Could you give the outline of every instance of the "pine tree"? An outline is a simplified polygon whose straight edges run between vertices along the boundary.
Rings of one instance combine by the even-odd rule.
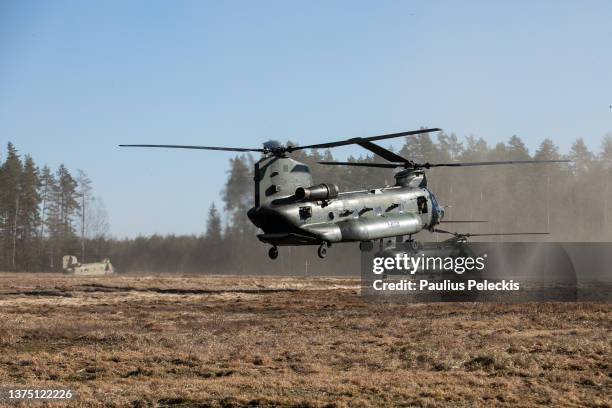
[[[507,154],[507,158],[510,160],[530,160],[531,158],[527,148],[523,141],[517,135],[513,135],[508,141],[506,150]]]
[[[572,159],[572,165],[574,173],[578,178],[585,176],[592,164],[594,157],[593,153],[590,152],[583,139],[579,137],[573,144],[571,148],[570,152],[568,156],[571,161]]]
[[[221,218],[218,212],[214,203],[209,208],[206,230],[206,239],[211,242],[220,242],[222,238]]]
[[[571,200],[568,204],[571,212],[569,216],[576,218],[575,228],[576,232],[575,236],[579,239],[586,239],[591,232],[601,227],[601,220],[593,224],[589,221],[590,215],[594,214],[593,204],[588,209],[585,205],[585,197],[590,197],[594,188],[599,191],[600,189],[593,181],[590,174],[594,167],[593,164],[594,155],[588,149],[582,138],[578,138],[573,144],[567,157],[573,162],[570,165],[574,176],[572,185],[573,187],[570,191],[570,196]],[[603,212],[597,211],[598,215]]]
[[[251,240],[256,230],[245,215],[249,208],[254,204],[253,197],[253,175],[250,166],[252,160],[247,156],[243,155],[230,160],[230,166],[229,177],[223,195],[225,206],[230,222],[229,227],[226,231],[227,239],[229,250],[238,253],[238,251],[245,251],[247,245],[253,244]],[[243,257],[237,257],[237,270],[242,273],[248,265],[248,261]]]
[[[472,161],[481,161],[486,160],[489,155],[490,150],[486,142],[483,138],[477,138],[472,135],[466,136],[466,145],[465,149],[461,153],[461,161],[469,162]]]
[[[77,194],[80,201],[79,218],[80,228],[81,254],[80,258],[82,262],[86,262],[85,242],[89,219],[89,214],[88,214],[91,191],[92,190],[91,181],[85,172],[78,168],[77,173],[77,179],[78,187]]]
[[[212,270],[216,272],[220,272],[226,263],[227,254],[225,242],[222,233],[222,223],[220,215],[216,208],[214,202],[209,209],[205,235],[203,241],[204,251],[200,251],[201,255],[195,257],[198,261],[200,267]]]
[[[532,207],[529,214],[537,216],[537,220],[542,224],[541,230],[553,233],[558,226],[552,220],[557,219],[561,214],[557,212],[552,199],[553,192],[567,191],[568,184],[561,170],[561,164],[552,163],[551,164],[539,165],[538,168],[531,169],[534,175],[535,182],[534,183],[535,191],[533,194],[535,201],[542,204],[538,206]],[[551,139],[547,138],[541,142],[534,156],[534,160],[544,161],[545,160],[557,160],[561,158],[558,148]],[[560,195],[559,199],[569,202],[571,198],[569,190],[567,193]]]
[[[607,163],[612,164],[612,134],[610,133],[609,133],[604,136],[601,147],[602,151],[600,156],[601,160],[602,160]]]
[[[241,234],[248,232],[252,232],[253,229],[244,216],[250,207],[254,204],[253,199],[253,175],[249,165],[249,158],[244,155],[229,160],[230,164],[229,177],[223,192],[223,200],[225,203],[225,209],[230,215],[232,229]]]
[[[49,167],[45,165],[42,169],[40,175],[40,188],[41,210],[41,219],[40,232],[39,236],[44,239],[45,233],[45,227],[47,223],[48,212],[49,206],[53,198],[53,192],[57,190],[56,182],[55,178]]]
[[[59,200],[60,220],[60,226],[62,230],[62,236],[67,237],[74,234],[74,216],[80,208],[80,206],[77,200],[79,196],[77,190],[78,183],[72,176],[66,167],[62,163],[57,171],[58,189],[57,199]]]
[[[108,253],[108,247],[107,236],[110,228],[108,218],[108,214],[101,196],[92,196],[89,201],[87,213],[87,229],[86,238],[90,241],[90,245],[93,249],[94,259],[98,261],[103,257],[102,253],[105,249]]]
[[[17,225],[18,233],[18,244],[17,251],[18,265],[21,269],[30,271],[39,269],[38,256],[39,256],[37,235],[40,222],[40,216],[39,212],[40,198],[39,191],[40,183],[38,170],[32,158],[27,154],[20,179],[19,198],[19,208]]]
[[[41,262],[43,270],[54,269],[54,265],[53,250],[56,246],[51,239],[51,231],[57,231],[56,227],[59,223],[59,214],[56,196],[58,190],[57,181],[48,166],[44,166],[41,172],[40,180],[41,182],[40,192],[41,204],[41,222],[39,235],[41,243]]]
[[[546,137],[539,146],[535,153],[534,160],[556,160],[560,158],[559,150],[552,140]]]
[[[458,138],[454,132],[448,135],[441,131],[438,137],[439,150],[441,154],[441,159],[452,161],[456,161],[463,151],[463,143],[459,142]]]
[[[439,155],[437,147],[431,138],[429,134],[419,134],[417,135],[406,137],[406,143],[400,152],[400,156],[422,163],[429,161],[436,161]]]
[[[80,207],[78,202],[77,183],[71,175],[67,168],[61,164],[56,173],[56,184],[52,194],[53,201],[50,204],[47,218],[48,222],[49,238],[51,242],[51,268],[57,270],[60,266],[58,261],[62,256],[74,251],[77,247],[74,223],[74,217]]]
[[[7,148],[7,158],[3,165],[2,196],[2,225],[4,233],[3,250],[5,262],[5,266],[10,270],[16,270],[16,257],[17,243],[18,225],[20,189],[20,183],[22,172],[22,164],[16,149],[13,144],[9,142]]]

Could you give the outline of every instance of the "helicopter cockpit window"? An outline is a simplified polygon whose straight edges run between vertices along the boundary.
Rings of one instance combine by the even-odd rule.
[[[293,174],[293,172],[297,172],[310,173],[309,167],[305,165],[298,164],[293,167],[291,171]]]
[[[266,196],[269,196],[281,191],[281,190],[280,186],[276,185],[272,184],[274,185],[269,186],[265,191]]]
[[[425,214],[428,212],[428,208],[427,201],[426,197],[422,196],[421,196],[417,198],[417,206],[419,214]]]

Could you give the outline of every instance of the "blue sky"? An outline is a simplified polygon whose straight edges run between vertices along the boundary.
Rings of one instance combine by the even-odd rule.
[[[543,138],[550,137],[566,152],[574,138],[583,137],[591,149],[598,149],[602,137],[612,130],[612,24],[612,1],[469,2],[351,1],[216,1],[24,1],[0,2],[0,144],[12,140],[22,152],[31,154],[38,163],[86,170],[109,211],[112,233],[118,237],[155,233],[201,233],[209,204],[219,201],[231,153],[117,148],[118,143],[168,143],[257,147],[267,139],[295,140],[303,144],[434,126],[459,134],[483,136],[491,145],[518,133],[532,151]],[[362,152],[356,146],[335,150],[339,157]]]

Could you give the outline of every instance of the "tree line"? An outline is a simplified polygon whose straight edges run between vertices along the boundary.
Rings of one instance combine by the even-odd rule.
[[[447,168],[433,168],[427,172],[429,187],[446,207],[446,220],[486,220],[488,223],[444,224],[443,229],[462,232],[550,232],[550,236],[530,238],[553,241],[611,241],[612,234],[612,134],[603,137],[600,152],[591,152],[582,139],[577,139],[564,155],[551,139],[544,139],[532,154],[518,136],[512,136],[506,142],[490,146],[483,138],[470,135],[461,140],[456,134],[440,132],[433,137],[427,134],[407,137],[397,153],[418,162],[469,162],[503,160],[545,160],[568,159],[571,163],[535,165]],[[325,260],[317,259],[315,247],[280,247],[280,257],[274,261],[267,259],[267,247],[255,238],[257,232],[245,215],[253,203],[253,163],[258,158],[245,154],[230,159],[226,185],[221,195],[223,208],[210,207],[205,232],[199,236],[151,236],[112,242],[111,256],[118,270],[146,272],[257,274],[328,274],[332,275],[353,274],[359,270],[360,254],[356,244],[334,244]],[[332,151],[293,151],[292,157],[310,166],[314,183],[329,182],[338,184],[341,192],[393,185],[394,179],[392,170],[357,167],[337,167],[318,165],[317,161],[335,161]],[[445,240],[448,236],[424,232],[417,235],[417,239],[426,241]],[[384,162],[376,156],[365,154],[359,157],[349,157],[347,161],[364,162]],[[498,237],[497,240],[524,240],[526,237]]]
[[[90,260],[101,256],[102,243],[108,240],[108,221],[101,198],[93,196],[91,182],[86,173],[79,169],[74,176],[62,163],[54,172],[48,166],[38,167],[30,155],[26,155],[22,158],[14,145],[9,142],[7,146],[6,155],[0,167],[0,270],[11,271],[61,271],[61,257],[66,254],[78,254],[83,259]]]
[[[221,195],[222,207],[218,208],[213,204],[203,216],[201,234],[187,236],[157,235],[127,239],[110,238],[104,228],[87,229],[92,222],[82,208],[92,201],[90,186],[80,175],[74,179],[62,165],[54,174],[44,167],[39,172],[29,156],[20,161],[11,144],[1,171],[2,185],[10,180],[10,188],[3,188],[1,197],[2,267],[9,270],[57,270],[57,258],[65,253],[85,253],[85,260],[109,256],[118,272],[173,273],[283,274],[352,274],[359,270],[360,255],[356,244],[336,244],[331,248],[327,260],[318,260],[315,247],[281,247],[279,259],[272,261],[267,258],[267,247],[256,239],[257,232],[246,216],[246,212],[253,204],[253,164],[257,158],[247,154],[231,158],[225,187]],[[570,163],[534,165],[451,168],[433,168],[427,171],[428,185],[445,207],[447,220],[486,220],[488,223],[446,224],[443,229],[462,232],[550,232],[549,236],[538,238],[553,241],[611,241],[612,234],[612,135],[605,135],[597,152],[590,151],[582,139],[577,139],[566,153],[562,153],[551,139],[544,139],[532,154],[518,136],[512,136],[504,143],[489,145],[484,138],[470,135],[462,139],[452,133],[439,132],[435,135],[424,134],[407,137],[397,153],[414,161],[435,163],[510,160],[545,160],[568,159]],[[292,152],[292,157],[310,166],[314,183],[329,182],[337,184],[342,192],[394,185],[393,170],[319,165],[317,161],[335,161],[331,150]],[[349,162],[384,162],[380,157],[366,154],[358,157],[348,157]],[[447,239],[446,235],[423,232],[416,239],[430,241]],[[522,237],[503,237],[498,240],[526,239]],[[29,261],[26,253],[36,254]]]

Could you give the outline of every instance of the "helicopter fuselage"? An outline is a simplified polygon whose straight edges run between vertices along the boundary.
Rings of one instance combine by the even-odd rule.
[[[256,206],[249,210],[248,217],[263,233],[258,236],[261,241],[277,246],[284,245],[318,245],[326,243],[369,241],[390,237],[412,235],[424,229],[431,229],[442,219],[444,211],[438,204],[434,194],[426,188],[426,182],[422,174],[417,173],[418,180],[398,180],[399,185],[388,187],[357,191],[338,193],[335,186],[326,184],[315,186],[303,185],[312,183],[308,167],[304,164],[288,158],[263,158],[255,167],[256,193]],[[330,188],[331,194],[316,197],[324,190]],[[313,194],[307,197],[303,190],[312,190]],[[294,183],[297,172],[299,184]]]
[[[275,245],[293,245],[365,241],[403,235],[412,235],[424,229],[433,228],[440,220],[441,209],[430,191],[425,188],[415,188],[396,186],[377,189],[340,193],[337,198],[326,200],[292,202],[288,200],[252,208],[248,213],[249,219],[265,233],[259,236],[262,241]]]

